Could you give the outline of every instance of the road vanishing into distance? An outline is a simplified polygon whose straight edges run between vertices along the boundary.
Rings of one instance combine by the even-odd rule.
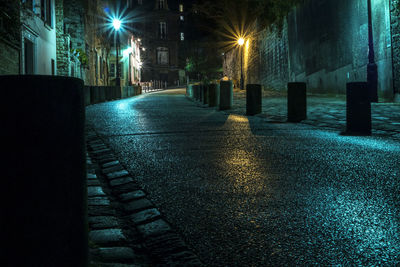
[[[166,219],[207,266],[324,265],[400,265],[400,143],[387,137],[366,137],[342,136],[336,131],[303,124],[285,123],[269,123],[260,117],[247,117],[202,107],[186,98],[184,89],[174,89],[141,95],[137,97],[94,105],[87,107],[87,122],[111,148],[136,181],[141,185]]]

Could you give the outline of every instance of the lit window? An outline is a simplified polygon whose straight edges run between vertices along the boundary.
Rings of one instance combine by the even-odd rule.
[[[161,65],[167,65],[169,62],[169,53],[168,48],[162,47],[158,47],[157,50],[157,63]]]
[[[183,12],[183,4],[180,4],[179,7],[179,11],[182,12]]]
[[[158,8],[161,9],[165,9],[165,0],[158,0]]]
[[[183,41],[184,39],[184,34],[182,31],[180,34],[180,40]]]
[[[181,15],[180,18],[181,21],[184,21],[184,16]]]
[[[166,37],[167,32],[166,29],[166,22],[159,22],[159,35],[161,39],[165,39]]]

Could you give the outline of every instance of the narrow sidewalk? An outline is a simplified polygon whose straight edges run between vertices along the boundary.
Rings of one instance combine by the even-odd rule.
[[[345,95],[333,96],[325,95],[307,94],[307,119],[301,122],[307,124],[319,127],[325,127],[335,129],[339,131],[344,131],[346,126],[346,99]],[[383,102],[381,103],[372,103],[371,107],[372,121],[372,135],[382,135],[392,137],[400,140],[400,103],[391,103]],[[269,122],[287,122],[287,96],[285,91],[264,90],[262,101],[262,113],[255,116],[266,119]],[[234,95],[233,106],[229,113],[245,115],[246,111],[246,90],[234,89]]]

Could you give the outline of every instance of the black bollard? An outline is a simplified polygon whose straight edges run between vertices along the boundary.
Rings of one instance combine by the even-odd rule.
[[[90,91],[91,93],[90,86],[84,86],[84,91],[85,97],[84,95],[85,102],[85,106],[87,106],[91,104],[91,96]]]
[[[199,96],[199,100],[202,104],[203,103],[204,95],[204,89],[205,85],[204,84],[200,84]]]
[[[365,135],[371,135],[371,110],[370,95],[368,89],[368,82],[352,82],[346,84],[346,134]]]
[[[220,86],[219,84],[210,84],[208,88],[208,103],[209,107],[214,107],[219,106]]]
[[[247,84],[246,89],[246,115],[253,115],[261,113],[262,109],[262,96],[261,85],[259,84]]]
[[[299,122],[307,118],[307,112],[306,89],[306,83],[298,82],[292,82],[288,84],[287,99],[287,107],[288,111],[287,118],[288,122]]]
[[[200,86],[198,84],[194,84],[196,85],[193,85],[194,96],[194,100],[198,101],[199,100],[199,96]]]
[[[219,110],[226,110],[232,108],[233,102],[233,83],[230,79],[229,81],[221,81],[220,84],[220,97]]]
[[[7,200],[1,211],[0,234],[4,246],[0,256],[2,266],[88,266],[87,184],[86,179],[86,155],[84,133],[84,122],[85,118],[83,81],[75,78],[55,76],[14,75],[16,76],[0,76],[0,83],[2,87],[3,107],[5,111],[2,132],[2,140],[7,142],[10,148],[4,151],[3,163],[8,167],[2,177],[3,199]]]
[[[209,86],[210,85],[206,84],[204,85],[203,86],[203,92],[202,103],[204,104],[208,104],[209,96],[208,97],[209,91]]]

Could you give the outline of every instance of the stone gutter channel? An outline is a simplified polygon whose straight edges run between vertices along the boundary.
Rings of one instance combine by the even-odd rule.
[[[88,207],[89,235],[89,254],[90,266],[203,266],[197,256],[191,251],[169,223],[164,219],[162,214],[149,199],[147,195],[134,180],[133,176],[128,173],[115,156],[112,150],[99,138],[94,130],[86,129],[87,161]]]

